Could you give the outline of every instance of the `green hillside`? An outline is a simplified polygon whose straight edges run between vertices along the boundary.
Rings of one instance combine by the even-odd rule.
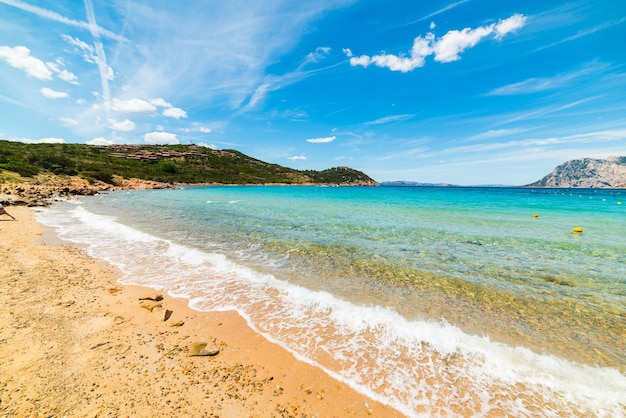
[[[378,185],[375,181],[363,173],[346,167],[337,167],[322,171],[300,171],[254,159],[235,150],[218,150],[192,145],[127,145],[97,146],[81,144],[29,144],[0,140],[0,169],[19,173],[22,177],[31,177],[44,172],[60,175],[79,176],[90,181],[98,180],[113,184],[113,176],[172,183],[267,184],[271,183],[288,184],[335,184]]]

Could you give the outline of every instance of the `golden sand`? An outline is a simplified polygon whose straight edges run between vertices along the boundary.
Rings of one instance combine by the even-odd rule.
[[[37,222],[31,209],[12,206],[7,208],[17,221],[2,215],[0,222],[0,415],[11,417],[37,416],[74,417],[102,416],[163,417],[183,416],[204,417],[395,417],[403,416],[393,409],[366,397],[311,365],[297,360],[293,355],[254,332],[236,312],[198,312],[190,309],[184,300],[176,300],[147,288],[124,286],[117,283],[118,273],[114,268],[94,260],[79,249],[43,240],[44,228]]]

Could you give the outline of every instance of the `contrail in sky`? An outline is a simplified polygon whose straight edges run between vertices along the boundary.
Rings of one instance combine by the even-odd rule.
[[[100,32],[96,22],[92,1],[90,0],[85,0],[85,7],[89,24],[89,28],[94,38],[97,58],[97,63],[100,75],[102,87],[103,98],[105,106],[105,110],[108,112],[110,105],[110,93],[108,81],[108,67],[102,41],[101,43]]]

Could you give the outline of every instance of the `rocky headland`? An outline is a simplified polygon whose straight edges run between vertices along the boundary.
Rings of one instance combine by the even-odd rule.
[[[626,157],[614,157],[606,159],[599,159],[587,158],[571,160],[564,163],[558,166],[549,174],[538,181],[528,185],[528,187],[582,188],[622,188],[626,187]]]

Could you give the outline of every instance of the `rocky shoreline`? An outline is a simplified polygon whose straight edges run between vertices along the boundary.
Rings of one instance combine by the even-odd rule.
[[[64,200],[76,196],[91,196],[99,193],[120,190],[174,189],[185,186],[224,185],[217,183],[199,183],[195,184],[179,183],[174,184],[133,178],[127,179],[114,175],[114,185],[98,181],[91,183],[84,179],[76,176],[58,176],[47,174],[28,178],[20,177],[4,179],[0,175],[0,203],[6,205],[36,207],[47,206],[55,201]],[[335,184],[305,183],[290,184],[280,183],[254,184],[254,186],[354,186],[366,187],[378,186],[378,183],[356,182],[355,183],[339,185]],[[238,186],[245,186],[249,184],[242,184]]]
[[[31,178],[21,178],[0,183],[0,203],[7,205],[35,207],[40,206],[46,206],[56,201],[62,200],[76,196],[89,196],[104,192],[118,190],[156,189],[175,188],[172,184],[146,180],[115,178],[115,185],[98,181],[91,183],[84,179],[74,176],[65,176],[41,175]]]

